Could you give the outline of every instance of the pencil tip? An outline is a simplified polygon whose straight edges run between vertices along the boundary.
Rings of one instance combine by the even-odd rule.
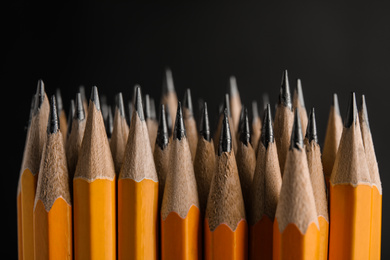
[[[36,114],[39,110],[44,101],[45,97],[45,92],[44,83],[42,79],[39,79],[38,81],[36,93],[35,97],[34,114]]]
[[[207,141],[210,142],[211,140],[211,135],[209,119],[208,113],[207,102],[204,102],[203,106],[202,107],[202,113],[200,121],[200,130],[199,132],[202,137]]]
[[[187,88],[184,95],[183,102],[183,108],[186,108],[190,113],[190,115],[193,115],[193,107],[192,103],[191,90],[188,88]]]
[[[313,107],[310,112],[309,119],[308,117],[308,122],[306,132],[306,136],[304,136],[308,139],[309,143],[314,140],[316,144],[317,143],[318,144],[317,126],[316,125],[315,111],[314,107]]]
[[[144,121],[145,119],[143,109],[142,98],[141,89],[142,88],[138,87],[136,89],[135,103],[134,106],[135,110],[137,113],[141,121]]]
[[[119,92],[115,97],[115,103],[116,107],[119,111],[120,116],[123,118],[125,118],[125,112],[123,98],[122,92]]]
[[[169,142],[169,138],[167,122],[166,118],[165,105],[163,104],[162,103],[160,107],[159,122],[158,127],[156,140],[156,144],[159,146],[161,150],[163,150],[167,147]]]
[[[222,153],[227,152],[231,152],[232,148],[232,140],[229,123],[229,117],[227,108],[225,108],[224,113],[224,115],[221,130],[220,138],[219,142],[218,155],[220,156]]]
[[[74,117],[79,120],[81,121],[85,119],[85,113],[84,109],[82,96],[81,93],[77,93],[76,95],[75,110]]]
[[[169,108],[169,106],[165,106],[165,114],[167,123],[168,131],[168,135],[170,136],[172,135],[173,127],[173,123]]]
[[[347,113],[344,126],[349,129],[352,125],[352,124],[356,122],[357,116],[357,109],[355,92],[351,92]]]
[[[99,99],[98,90],[96,86],[93,86],[92,88],[90,100],[94,103],[97,110],[100,111],[100,103]]]
[[[248,146],[248,145],[251,141],[250,128],[248,114],[247,108],[244,106],[242,106],[242,107],[239,124],[239,130],[240,132],[239,139],[244,145]]]
[[[279,104],[289,108],[291,111],[292,109],[292,102],[291,98],[289,82],[288,78],[288,74],[287,70],[284,70],[282,75],[282,79],[279,96]]]
[[[165,95],[171,92],[175,92],[175,90],[173,80],[172,72],[168,66],[165,70],[164,77],[163,81],[162,94]]]
[[[339,107],[338,97],[337,93],[334,93],[333,96],[332,101],[332,105],[334,108],[335,112],[339,115],[341,115]]]
[[[73,119],[75,115],[75,103],[73,99],[70,100],[70,105],[68,114],[67,123],[68,124],[67,131],[67,136],[69,136],[71,132],[72,129]]]
[[[303,93],[302,88],[302,84],[300,79],[297,79],[296,91],[297,97],[301,106],[304,107],[305,107],[305,105]]]
[[[59,130],[59,123],[57,107],[56,103],[56,99],[55,95],[52,95],[50,99],[50,108],[48,124],[47,129],[47,133],[49,134],[53,134],[58,132]]]
[[[144,108],[145,112],[144,110],[145,118],[148,119],[152,119],[151,102],[149,94],[145,94],[145,101]]]
[[[259,118],[258,106],[258,102],[255,100],[253,100],[252,103],[252,120],[258,118]]]
[[[273,143],[274,141],[274,136],[272,122],[272,117],[270,104],[267,104],[264,113],[262,129],[261,134],[261,141],[266,148],[267,150],[269,142],[270,143]]]
[[[230,102],[230,97],[228,93],[226,93],[224,97],[223,110],[222,109],[223,113],[225,109],[227,110],[227,114],[230,119],[231,115],[231,111]]]
[[[107,117],[105,122],[104,122],[107,136],[108,138],[112,138],[111,137],[113,130],[113,120],[112,109],[110,105],[108,105],[107,110]]]
[[[183,118],[182,107],[181,102],[178,102],[176,117],[174,129],[173,138],[175,140],[177,139],[182,140],[185,136],[186,138],[186,131]]]
[[[229,77],[229,80],[228,91],[230,95],[230,97],[234,97],[235,95],[239,94],[239,91],[238,90],[236,77],[232,75],[232,76]]]
[[[57,88],[56,91],[56,97],[57,107],[58,111],[62,111],[63,109],[63,105],[61,92],[60,88]]]
[[[365,99],[365,95],[362,95],[361,99],[360,114],[361,112],[362,121],[361,123],[365,122],[369,130],[370,128],[369,124],[368,113]]]
[[[295,111],[294,120],[290,142],[290,150],[295,149],[293,148],[300,150],[304,147],[302,130],[300,118],[299,113],[299,108],[296,108]]]

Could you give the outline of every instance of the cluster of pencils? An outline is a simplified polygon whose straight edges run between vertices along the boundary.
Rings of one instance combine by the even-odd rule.
[[[314,107],[307,116],[303,98],[301,82],[297,81],[295,92],[291,96],[287,71],[283,72],[279,97],[274,120],[267,100],[260,114],[256,102],[252,103],[252,117],[248,116],[248,109],[242,105],[235,78],[231,77],[229,83],[229,93],[225,95],[214,134],[211,130],[207,102],[200,102],[200,116],[196,122],[189,88],[185,93],[183,103],[178,102],[171,72],[168,68],[165,74],[160,108],[156,109],[152,98],[147,95],[143,98],[140,87],[135,87],[127,118],[121,92],[116,97],[114,117],[106,103],[99,99],[97,87],[92,88],[89,105],[82,90],[71,103],[68,120],[62,108],[62,101],[59,94],[47,97],[41,79],[32,101],[26,141],[17,195],[19,259],[282,259],[380,259],[382,190],[368,119],[364,95],[358,112],[355,93],[351,93],[347,115],[343,124],[339,110],[337,95],[333,96],[322,154],[318,141]]]

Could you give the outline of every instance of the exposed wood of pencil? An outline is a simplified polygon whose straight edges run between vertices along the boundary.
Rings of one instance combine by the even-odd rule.
[[[259,144],[256,165],[253,180],[251,187],[251,201],[248,218],[250,226],[249,231],[249,255],[250,259],[272,259],[273,239],[273,225],[282,182],[277,152],[276,144],[274,140],[272,124],[271,108],[268,103],[263,119],[263,125]]]
[[[47,139],[42,156],[37,184],[36,196],[34,206],[34,247],[35,259],[72,259],[72,211],[68,172],[63,139],[59,126],[59,119],[57,115],[56,102],[55,96],[51,97],[51,107],[47,132]]]
[[[329,190],[329,182],[335,160],[341,137],[343,129],[343,125],[339,107],[338,99],[337,94],[333,94],[332,100],[332,104],[330,108],[327,126],[325,138],[322,155],[322,159],[323,169],[325,177],[328,190]]]
[[[20,198],[21,220],[21,224],[23,259],[34,259],[34,244],[33,221],[33,211],[35,196],[37,179],[39,170],[41,157],[43,149],[47,136],[46,132],[49,112],[49,102],[44,89],[44,85],[42,80],[39,80],[35,96],[34,107],[31,116],[30,124],[27,135],[18,185],[17,197]]]
[[[257,156],[257,152],[258,144],[260,139],[261,131],[261,127],[262,123],[259,114],[257,101],[253,101],[252,104],[252,112],[251,131],[251,143],[256,154]]]
[[[100,257],[107,259],[116,259],[116,212],[115,169],[100,109],[99,99],[96,87],[93,87],[83,141],[81,146],[79,159],[77,165],[73,181],[74,215],[74,250],[76,259],[88,259]]]
[[[203,220],[210,188],[212,178],[215,172],[216,168],[216,160],[213,141],[211,137],[207,105],[206,101],[203,106],[201,119],[200,120],[200,128],[196,154],[194,162],[194,170],[197,183],[198,192],[201,215],[201,219]]]
[[[194,161],[196,153],[198,138],[198,134],[197,127],[193,111],[192,99],[190,89],[187,89],[184,96],[183,103],[183,112],[184,124],[185,124],[188,141],[191,153],[192,161]]]
[[[196,182],[189,145],[186,136],[182,113],[181,105],[179,102],[177,113],[171,149],[170,168],[166,180],[161,210],[161,255],[162,259],[198,259],[201,247],[199,233],[199,224],[200,218],[199,203]]]
[[[66,143],[66,136],[68,125],[66,113],[64,109],[63,110],[63,105],[61,92],[59,88],[57,88],[56,91],[56,98],[59,118],[61,131],[62,135],[64,139],[64,146]]]
[[[242,112],[240,116],[240,126],[238,130],[237,153],[236,160],[244,202],[245,205],[246,215],[248,215],[249,206],[251,199],[250,189],[253,179],[256,163],[256,157],[255,152],[251,143],[251,138],[248,112],[246,107],[242,106]]]
[[[308,122],[308,117],[307,112],[305,106],[304,98],[302,88],[302,84],[300,79],[297,79],[296,87],[294,90],[293,101],[293,111],[295,108],[299,108],[301,123],[302,129],[302,133],[304,137],[306,134],[306,130]]]
[[[125,149],[129,133],[129,126],[127,125],[125,113],[122,93],[118,93],[116,97],[115,113],[113,123],[113,129],[111,137],[109,142],[110,144],[110,148],[114,163],[116,173],[118,176],[124,159]]]
[[[231,112],[232,121],[231,130],[233,134],[235,137],[239,129],[238,128],[240,119],[240,115],[242,107],[239,90],[238,89],[236,78],[232,75],[229,79],[229,83],[228,87],[229,91]]]
[[[275,115],[274,124],[274,130],[275,138],[279,160],[280,167],[282,175],[284,174],[284,168],[286,159],[290,144],[291,130],[293,125],[294,115],[292,109],[291,97],[289,83],[287,73],[287,69],[283,73],[282,82],[279,95],[279,99]]]
[[[295,109],[294,124],[292,131],[290,148],[287,155],[286,164],[280,195],[275,215],[273,242],[273,259],[318,259],[319,255],[319,246],[320,234],[314,197],[306,155],[304,147],[299,115],[299,109]]]
[[[174,84],[172,73],[172,71],[168,68],[167,67],[164,74],[162,92],[161,100],[161,104],[163,104],[167,106],[166,111],[169,111],[170,115],[171,120],[172,119],[176,118],[176,114],[177,106],[178,101],[175,89]]]
[[[205,259],[247,259],[248,230],[245,212],[244,202],[242,194],[239,176],[233,149],[232,148],[232,136],[230,132],[229,122],[227,110],[225,109],[218,152],[216,172],[212,180],[206,209],[205,218],[204,231]]]
[[[367,108],[365,100],[365,96],[363,94],[362,98],[361,107],[359,113],[360,125],[365,153],[367,159],[367,163],[370,174],[370,177],[372,185],[372,211],[371,215],[370,252],[370,259],[380,259],[381,255],[381,237],[382,215],[382,188],[380,176],[373,143],[368,117]]]
[[[158,179],[149,139],[149,135],[143,112],[141,91],[138,87],[136,101],[125,151],[123,165],[120,171],[118,182],[118,259],[157,259],[157,230],[158,218],[157,214],[158,200]]]
[[[313,190],[317,213],[318,220],[320,229],[320,236],[319,259],[328,260],[328,249],[329,227],[328,200],[327,202],[326,186],[323,171],[321,160],[321,150],[318,141],[316,124],[314,108],[312,108],[309,116],[305,140],[304,140],[310,175],[311,182]]]
[[[344,125],[342,136],[333,169],[330,181],[330,227],[329,252],[329,259],[369,259],[370,253],[371,194],[372,192],[370,174],[367,164],[366,157],[363,145],[356,104],[355,93],[351,93],[347,116]]]

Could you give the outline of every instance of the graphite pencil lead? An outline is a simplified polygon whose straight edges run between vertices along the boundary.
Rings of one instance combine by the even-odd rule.
[[[262,129],[261,134],[261,141],[266,148],[268,148],[268,144],[274,142],[274,137],[272,121],[272,117],[270,104],[267,104],[266,107],[264,114],[263,121]]]
[[[82,85],[80,85],[79,88],[79,92],[81,95],[83,101],[83,103],[85,99],[86,101],[85,87]]]
[[[138,115],[141,121],[144,121],[145,119],[143,109],[142,99],[141,88],[139,87],[136,88],[136,92],[134,108]]]
[[[176,119],[174,129],[173,138],[174,140],[179,139],[177,140],[182,140],[183,137],[186,137],[186,131],[184,123],[182,109],[181,102],[178,102],[177,112],[176,115]]]
[[[308,139],[309,143],[313,140],[318,144],[317,126],[316,125],[315,111],[314,107],[313,107],[310,112],[306,132],[306,136],[304,136]]]
[[[169,140],[169,136],[167,123],[166,116],[165,105],[163,104],[161,104],[160,108],[159,121],[158,128],[157,132],[156,143],[160,148],[162,150],[163,150],[168,146]]]
[[[262,96],[262,112],[261,110],[262,114],[267,108],[268,104],[270,104],[269,97],[268,93],[263,93]]]
[[[243,106],[242,109],[243,113],[241,113],[240,122],[240,132],[239,139],[244,145],[248,146],[249,143],[251,143],[251,141],[250,126],[249,121],[247,108]]]
[[[232,149],[232,138],[230,130],[229,119],[228,110],[229,109],[225,108],[224,113],[224,117],[222,122],[221,131],[219,142],[218,155],[221,156],[221,154],[225,152],[229,152],[230,153]]]
[[[357,109],[355,92],[351,92],[350,98],[348,106],[347,115],[345,119],[344,127],[349,128],[353,125],[352,124],[356,122],[357,116]]]
[[[225,109],[227,110],[227,114],[230,119],[231,115],[231,111],[230,102],[230,97],[228,93],[226,93],[224,97],[223,108],[222,112],[223,111],[224,113]]]
[[[163,81],[162,94],[165,95],[171,92],[175,92],[175,90],[174,86],[172,73],[169,67],[165,69],[164,77]]]
[[[186,108],[190,113],[190,115],[193,115],[193,107],[192,102],[191,91],[188,87],[185,92],[185,94],[183,100],[183,108]]]
[[[128,116],[126,120],[128,125],[129,127],[130,125],[131,119],[133,111],[133,107],[134,107],[132,102],[130,99],[128,102]]]
[[[296,92],[298,96],[298,100],[299,100],[301,106],[304,107],[305,107],[304,99],[303,94],[302,88],[302,84],[300,79],[297,79]]]
[[[58,112],[56,102],[56,96],[54,95],[52,95],[50,99],[50,108],[48,124],[47,131],[48,134],[53,134],[58,132],[59,128],[59,123]]]
[[[115,100],[115,104],[117,108],[119,111],[119,113],[122,118],[125,118],[125,112],[123,98],[122,92],[120,92],[116,95]]]
[[[294,121],[292,129],[290,144],[290,150],[295,149],[299,150],[303,149],[304,145],[303,138],[301,123],[299,115],[299,108],[296,108],[295,110]]]
[[[38,81],[37,88],[35,96],[34,113],[35,115],[39,110],[44,101],[45,97],[45,91],[44,84],[43,80],[39,79]]]
[[[110,139],[113,131],[113,118],[112,109],[110,105],[108,105],[107,110],[107,117],[105,122],[104,123],[106,131],[107,137]]]
[[[78,120],[81,121],[85,119],[85,113],[83,103],[82,97],[81,93],[77,93],[76,96],[76,100],[74,109],[75,109],[73,116]]]
[[[282,75],[282,79],[279,96],[279,104],[284,105],[282,106],[288,107],[291,111],[292,109],[292,101],[291,96],[287,70],[284,70],[283,74]]]
[[[145,117],[147,119],[152,119],[152,115],[151,106],[150,98],[149,94],[146,94],[145,97],[145,103],[144,107]]]
[[[200,134],[206,141],[210,142],[211,140],[211,135],[209,119],[208,113],[207,102],[204,102],[203,106],[202,104],[202,112],[200,122],[200,128],[199,132]]]
[[[362,114],[362,119],[363,119],[361,123],[365,122],[367,124],[368,128],[369,129],[370,129],[368,115],[366,103],[365,99],[365,95],[362,95],[361,99],[361,103],[360,110]]]
[[[94,103],[97,110],[100,111],[100,102],[98,92],[98,90],[96,86],[93,86],[92,88],[90,100]]]
[[[68,117],[67,122],[68,122],[67,135],[68,137],[70,134],[72,129],[73,119],[73,118],[75,114],[75,103],[73,99],[71,99],[70,104]]]
[[[339,107],[338,96],[335,92],[333,95],[332,104],[333,108],[334,107],[335,112],[339,115],[341,115]]]

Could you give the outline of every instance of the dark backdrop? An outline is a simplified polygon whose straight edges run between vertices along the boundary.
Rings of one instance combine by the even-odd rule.
[[[24,144],[31,97],[34,93],[39,77],[44,80],[48,95],[54,94],[57,87],[61,89],[66,111],[80,84],[85,85],[88,97],[92,85],[97,85],[100,93],[107,95],[109,102],[113,103],[115,93],[122,91],[126,101],[130,98],[134,84],[139,83],[144,91],[159,100],[164,66],[171,67],[177,92],[180,100],[186,88],[191,88],[194,102],[201,97],[208,101],[210,107],[215,108],[225,92],[229,75],[236,75],[242,101],[248,106],[253,99],[260,100],[263,92],[268,92],[272,103],[276,103],[283,69],[289,69],[291,87],[295,87],[295,79],[301,77],[307,109],[314,106],[316,110],[320,143],[323,143],[332,93],[339,93],[341,113],[345,116],[349,91],[356,91],[359,100],[361,94],[365,94],[384,192],[383,207],[383,259],[390,259],[390,252],[386,245],[390,239],[390,224],[385,221],[390,213],[390,206],[386,197],[386,185],[390,180],[389,174],[390,168],[387,136],[390,130],[387,115],[390,75],[390,7],[383,4],[338,4],[310,2],[304,4],[291,1],[280,4],[266,3],[250,4],[125,4],[124,3],[49,7],[43,4],[18,2],[11,9],[12,13],[7,17],[2,42],[6,43],[3,76],[6,80],[2,90],[8,92],[3,96],[4,112],[9,132],[12,142],[7,147],[6,162],[10,171],[4,173],[4,195],[8,208],[4,215],[9,227],[7,248],[12,256],[17,256],[16,205],[16,190]]]

